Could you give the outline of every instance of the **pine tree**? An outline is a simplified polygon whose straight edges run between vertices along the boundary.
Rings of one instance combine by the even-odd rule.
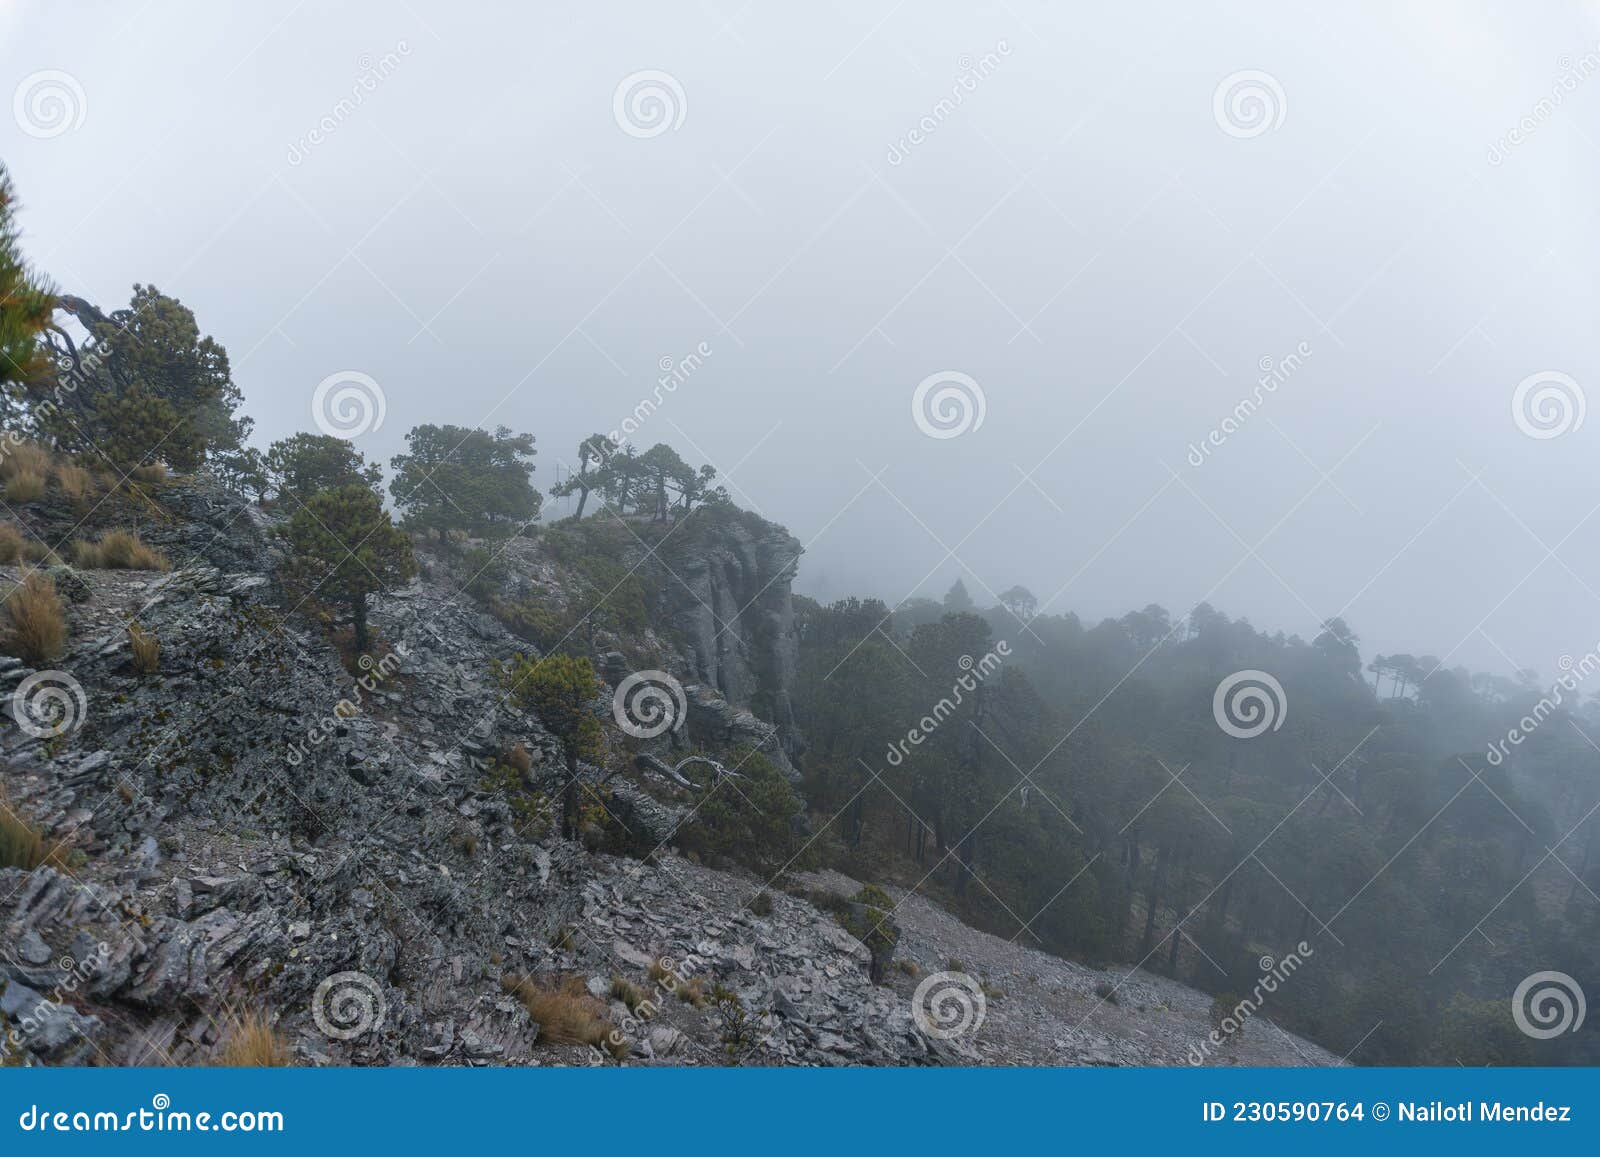
[[[516,434],[502,426],[492,434],[480,429],[425,424],[414,428],[406,435],[410,453],[396,456],[390,461],[395,474],[389,489],[408,529],[458,530],[480,535],[530,521],[538,516],[543,496],[530,485],[535,449],[532,434]]]
[[[29,270],[20,253],[19,232],[14,219],[15,199],[13,187],[4,166],[0,164],[0,390],[5,391],[7,403],[11,401],[9,387],[35,377],[45,366],[38,337],[50,322],[55,300],[50,288]]]
[[[382,471],[377,463],[367,463],[362,455],[348,440],[330,435],[299,433],[275,442],[268,449],[265,460],[266,471],[279,498],[291,497],[298,503],[325,489],[335,489],[355,482],[375,489],[382,481]]]
[[[393,524],[375,492],[363,484],[355,483],[314,494],[294,515],[281,532],[293,552],[283,576],[289,585],[309,596],[346,603],[351,616],[357,653],[368,647],[367,596],[410,580],[416,569],[409,538]]]
[[[569,838],[576,833],[578,768],[580,759],[598,761],[603,755],[602,730],[591,706],[600,685],[589,659],[557,653],[534,660],[517,654],[509,664],[496,669],[511,698],[522,705],[532,707],[543,725],[562,742],[568,778],[562,792],[562,834]]]

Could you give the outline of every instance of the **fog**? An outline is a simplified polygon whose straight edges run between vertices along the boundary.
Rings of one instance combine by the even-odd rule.
[[[1140,5],[960,4],[702,5],[340,5],[46,4],[0,3],[0,74],[14,114],[0,119],[0,152],[19,187],[27,252],[62,289],[115,308],[138,280],[181,298],[228,350],[260,443],[313,428],[312,394],[330,373],[360,371],[382,387],[384,420],[356,444],[386,462],[417,422],[506,425],[538,435],[540,487],[551,485],[583,436],[643,414],[631,439],[715,464],[736,502],[788,526],[807,548],[797,589],[820,598],[940,596],[959,576],[981,603],[1015,583],[1090,621],[1155,602],[1180,615],[1202,599],[1259,627],[1312,636],[1321,618],[1343,614],[1372,651],[1408,651],[1503,674],[1532,667],[1547,677],[1600,640],[1600,496],[1591,482],[1600,418],[1581,419],[1600,369],[1594,337],[1600,138],[1600,20],[1593,5]],[[912,411],[919,383],[945,372],[969,377],[957,432]],[[617,89],[644,71],[666,107]],[[663,389],[661,363],[693,366]]]

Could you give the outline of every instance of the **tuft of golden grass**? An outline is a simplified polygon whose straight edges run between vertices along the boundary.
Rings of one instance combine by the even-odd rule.
[[[107,531],[96,543],[78,539],[69,545],[73,564],[84,569],[120,569],[166,571],[172,569],[169,560],[160,552],[144,543],[136,533],[124,530]]]
[[[612,997],[622,1002],[629,1010],[647,1020],[654,1012],[654,1006],[650,1002],[650,991],[618,974],[613,974],[610,991]]]
[[[294,1063],[288,1048],[264,1013],[252,1011],[247,1013],[230,1015],[227,1042],[214,1058],[213,1063],[218,1066],[231,1067],[287,1067]]]
[[[35,666],[60,654],[67,635],[64,607],[52,581],[39,570],[30,570],[8,595],[4,603],[8,624],[5,641],[10,652]]]
[[[28,541],[15,523],[9,522],[0,522],[0,564],[11,565],[23,560],[26,556]]]
[[[711,998],[704,990],[705,977],[697,976],[679,985],[676,994],[680,1000],[696,1008],[704,1008]]]
[[[539,1041],[555,1044],[578,1044],[604,1049],[619,1061],[627,1056],[629,1049],[626,1042],[612,1036],[612,1027],[606,1016],[605,1006],[588,992],[584,982],[574,975],[559,979],[507,974],[502,980],[502,987],[521,1002],[531,1019],[540,1026]]]
[[[55,478],[64,495],[76,504],[82,502],[91,489],[93,477],[87,469],[69,462],[57,463],[55,470]]]
[[[156,637],[142,628],[136,621],[128,625],[127,632],[132,653],[135,671],[140,674],[148,674],[156,672],[159,668],[160,658],[160,644]]]
[[[0,451],[0,480],[10,486],[18,476],[26,474],[36,475],[41,479],[48,475],[52,464],[52,456],[49,450],[35,443],[19,442]]]
[[[5,484],[5,494],[7,499],[18,504],[34,502],[43,498],[46,492],[46,476],[41,473],[27,470],[15,471]]]
[[[50,841],[13,806],[8,796],[0,788],[0,868],[19,868],[28,872],[45,863],[64,869],[66,848],[63,843]]]
[[[136,482],[151,483],[159,483],[165,481],[168,475],[167,467],[162,463],[156,462],[136,467],[129,473],[129,477]]]

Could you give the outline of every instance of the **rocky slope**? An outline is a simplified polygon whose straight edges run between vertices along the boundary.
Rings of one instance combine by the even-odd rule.
[[[683,751],[759,746],[787,769],[800,744],[784,715],[794,660],[787,586],[799,548],[786,534],[743,519],[659,555],[671,613],[625,653],[603,640],[601,669],[615,685],[643,655],[687,681],[687,732],[636,743],[612,724],[609,694],[595,703],[607,723],[608,765],[584,773],[633,855],[624,858],[556,838],[516,810],[518,798],[553,794],[561,778],[559,746],[534,718],[505,701],[489,664],[529,648],[462,590],[460,567],[441,553],[410,586],[378,599],[371,618],[388,654],[373,669],[345,671],[321,626],[296,613],[274,584],[271,517],[202,482],[164,486],[149,509],[118,512],[180,564],[171,572],[60,572],[57,586],[71,594],[69,648],[52,668],[78,684],[73,728],[56,738],[31,735],[6,716],[0,777],[9,805],[65,848],[52,865],[0,870],[0,1002],[6,1063],[192,1064],[212,1061],[241,1017],[264,1015],[301,1063],[478,1064],[625,1063],[1177,1063],[1206,1033],[1204,996],[1142,973],[1121,982],[1116,1006],[1094,996],[1095,985],[1122,981],[973,931],[914,895],[897,908],[904,967],[871,984],[866,949],[813,903],[781,889],[854,892],[854,883],[831,877],[772,881],[708,869],[676,855],[672,840],[692,818],[693,798],[662,774]],[[565,977],[586,987],[626,1050],[556,1044],[505,986],[506,976]],[[998,988],[974,1033],[948,1038],[913,1016],[911,993],[953,957]],[[1334,1063],[1334,1057],[1261,1023],[1213,1059],[1233,1063]],[[565,581],[534,539],[511,545],[508,584]],[[72,529],[76,513],[37,505],[21,512],[32,530],[53,544]],[[136,670],[126,635],[133,620],[161,642],[159,672]],[[0,694],[39,693],[43,674],[0,658]],[[611,997],[613,975],[660,997],[647,1020]],[[529,766],[512,788],[493,778],[499,755],[521,743]],[[705,985],[695,1001],[662,992],[662,957],[676,979]],[[756,718],[750,702],[777,708],[775,723]]]

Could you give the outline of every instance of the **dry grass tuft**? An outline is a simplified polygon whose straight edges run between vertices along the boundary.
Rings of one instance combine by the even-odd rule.
[[[66,640],[67,631],[63,604],[52,581],[40,571],[31,570],[5,599],[5,610],[9,626],[5,636],[6,647],[11,653],[34,665],[45,662],[59,654]]]
[[[34,502],[43,498],[46,492],[46,475],[37,472],[25,470],[14,472],[5,484],[5,494],[7,499],[18,504]]]
[[[681,983],[676,990],[676,994],[680,1000],[698,1009],[706,1006],[711,998],[704,990],[705,980],[704,976],[697,976],[685,982]]]
[[[0,522],[0,564],[8,565],[16,563],[25,559],[28,546],[28,541],[16,524],[9,522]]]
[[[160,483],[165,481],[168,476],[167,467],[162,463],[157,462],[136,467],[129,473],[129,477],[135,482],[150,483]]]
[[[127,631],[132,652],[135,671],[140,674],[148,674],[156,672],[159,668],[160,658],[160,644],[154,635],[144,630],[138,623],[129,623]]]
[[[74,566],[85,569],[118,569],[168,571],[172,566],[163,554],[143,542],[136,533],[124,530],[114,530],[105,533],[97,543],[78,539],[69,545]]]
[[[55,478],[64,495],[74,503],[81,503],[89,493],[93,482],[93,477],[87,469],[72,463],[64,462],[58,464],[55,469]]]
[[[648,1019],[654,1010],[653,1005],[649,1004],[651,996],[650,991],[618,974],[613,974],[610,991],[612,997],[622,1002],[631,1012],[640,1015],[642,1019]],[[647,1010],[641,1014],[641,1009]]]
[[[227,1041],[212,1062],[216,1065],[227,1067],[287,1067],[294,1063],[288,1048],[266,1016],[258,1011],[230,1016]]]
[[[34,443],[19,442],[7,448],[0,449],[0,481],[4,481],[8,487],[19,475],[30,474],[43,478],[48,475],[52,464],[52,455],[47,449]]]
[[[27,872],[47,863],[59,869],[65,868],[65,844],[50,841],[15,808],[4,792],[0,789],[0,868],[19,868]]]
[[[617,1060],[625,1059],[629,1051],[627,1043],[618,1036],[613,1037],[605,1006],[588,992],[583,981],[575,975],[560,979],[509,974],[502,979],[502,987],[520,1000],[532,1020],[540,1026],[539,1041],[555,1044],[580,1044],[607,1050]]]

